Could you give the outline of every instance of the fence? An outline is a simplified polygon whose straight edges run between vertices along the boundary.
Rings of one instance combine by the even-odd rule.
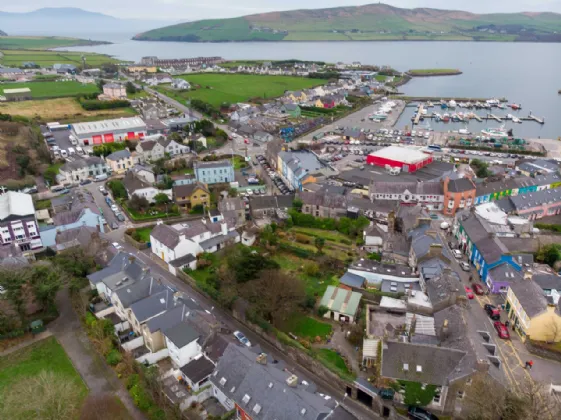
[[[122,348],[126,351],[129,352],[135,349],[144,345],[144,338],[143,336],[139,336],[134,339],[129,341],[122,344]]]
[[[140,363],[144,363],[153,364],[169,356],[169,352],[167,348],[165,348],[155,353],[148,353],[137,358],[136,361]]]

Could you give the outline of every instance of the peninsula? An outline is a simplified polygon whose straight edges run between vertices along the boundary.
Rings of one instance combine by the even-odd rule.
[[[529,42],[561,42],[561,14],[545,12],[541,13],[478,14],[462,11],[424,8],[408,9],[395,7],[380,3],[360,6],[264,13],[228,19],[209,19],[163,27],[138,34],[132,39],[144,41],[223,42],[268,41],[468,41]]]

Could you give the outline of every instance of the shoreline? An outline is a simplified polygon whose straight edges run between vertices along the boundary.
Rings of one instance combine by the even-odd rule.
[[[456,76],[464,74],[461,70],[453,71],[431,72],[429,72],[431,71],[415,73],[410,70],[404,73],[413,78],[418,78],[416,77],[424,78],[429,77],[450,76]]]

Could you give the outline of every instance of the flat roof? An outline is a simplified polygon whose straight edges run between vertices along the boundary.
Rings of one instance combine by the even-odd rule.
[[[390,159],[410,164],[413,164],[427,159],[431,156],[418,150],[405,147],[393,146],[389,146],[384,148],[370,154],[369,156],[373,156],[382,158],[386,159]]]
[[[118,130],[146,130],[146,123],[139,117],[131,117],[129,118],[124,118],[108,120],[104,120],[95,122],[89,122],[72,124],[72,128],[77,135],[85,135],[99,133],[110,132]]]
[[[32,91],[28,88],[19,88],[15,89],[4,89],[4,93],[6,94],[25,93],[29,93]]]

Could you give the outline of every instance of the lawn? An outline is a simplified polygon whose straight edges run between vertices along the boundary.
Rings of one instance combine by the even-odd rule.
[[[353,381],[355,377],[349,370],[343,358],[336,352],[332,350],[328,349],[319,349],[316,354],[318,359],[327,367],[331,370],[335,372],[341,377],[345,379]]]
[[[24,50],[18,50],[4,49],[1,51],[3,55],[0,59],[0,63],[7,67],[12,66],[17,67],[21,66],[23,62],[33,62],[40,66],[51,66],[56,63],[67,64],[72,64],[76,66],[82,66],[82,56],[84,56],[89,67],[97,67],[105,63],[119,63],[123,61],[104,55],[91,53],[56,51]]]
[[[144,243],[150,242],[150,234],[153,229],[153,227],[145,227],[141,228],[138,228],[134,230],[138,233],[141,242],[146,242]]]
[[[292,333],[299,337],[305,338],[313,341],[318,336],[323,339],[332,333],[332,327],[330,324],[321,322],[311,317],[305,315],[298,312],[293,314],[286,320],[282,324],[279,328],[286,333]]]
[[[88,111],[84,110],[74,98],[57,98],[59,99],[40,100],[0,103],[0,113],[23,116],[31,118],[38,118],[44,121],[50,121],[54,120],[63,123],[67,123],[79,121],[92,121],[106,119],[125,117],[129,117],[136,114],[132,108],[123,108],[110,110]]]
[[[51,200],[46,199],[44,200],[39,200],[34,203],[35,210],[37,210],[50,209],[51,205]]]
[[[351,237],[337,231],[330,231],[319,229],[313,228],[299,227],[295,227],[291,229],[292,232],[301,233],[310,236],[315,237],[319,237],[323,238],[327,241],[331,241],[336,243],[340,243],[348,245],[348,241],[352,243]]]
[[[199,99],[218,107],[225,102],[229,103],[246,102],[255,97],[268,99],[282,96],[286,90],[298,90],[305,89],[324,84],[325,80],[291,76],[246,75],[242,74],[203,74],[184,75],[179,76],[193,85],[200,85],[200,89],[184,92],[175,92],[176,96],[184,100]]]
[[[74,81],[42,81],[40,82],[18,83],[8,83],[0,85],[1,90],[9,89],[30,88],[33,99],[50,98],[54,98],[76,96],[83,94],[90,94],[100,92],[96,84],[84,84]]]
[[[64,377],[66,381],[72,382],[79,390],[79,405],[88,392],[84,383],[79,375],[74,368],[70,360],[61,346],[54,338],[48,338],[24,348],[9,355],[0,358],[0,402],[6,396],[11,387],[26,381],[30,378],[36,377],[42,371],[52,372],[56,374]],[[34,414],[29,412],[29,418],[35,418]],[[21,401],[21,404],[25,405],[27,401]],[[15,418],[9,416],[4,418]]]

